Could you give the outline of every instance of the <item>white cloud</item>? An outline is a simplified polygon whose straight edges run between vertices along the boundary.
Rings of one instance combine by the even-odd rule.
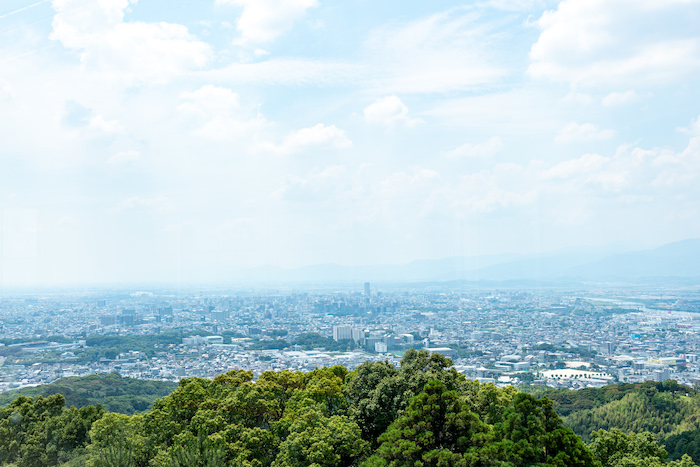
[[[330,85],[348,85],[372,90],[374,94],[386,94],[441,93],[473,89],[479,86],[492,85],[509,74],[498,54],[498,43],[504,35],[496,29],[500,26],[490,24],[472,10],[460,8],[450,10],[410,22],[398,23],[393,22],[371,31],[364,42],[360,60],[293,58],[285,57],[247,63],[232,63],[219,69],[200,72],[202,78],[220,84],[252,84],[307,86]]]
[[[624,105],[631,103],[639,99],[639,95],[633,90],[628,90],[624,92],[612,92],[607,95],[603,98],[601,102],[604,107],[610,107]]]
[[[584,175],[601,169],[611,159],[595,154],[586,154],[578,158],[562,162],[543,172],[543,178],[548,179],[567,179],[576,175]]]
[[[674,83],[700,69],[700,40],[694,20],[697,2],[693,1],[631,0],[610,1],[604,0],[563,0],[557,9],[545,12],[536,24],[542,31],[537,42],[533,45],[530,54],[532,62],[528,70],[532,76],[559,81],[565,81],[585,86],[636,85],[652,85]]]
[[[414,127],[421,120],[408,117],[408,108],[396,95],[388,96],[379,99],[365,108],[364,113],[365,120],[369,123],[380,124],[392,129],[398,125],[402,124],[408,127]]]
[[[97,115],[92,117],[89,121],[88,128],[105,134],[116,134],[124,132],[124,128],[119,121],[115,120],[107,120],[100,115]]]
[[[675,130],[679,131],[679,132],[696,136],[700,136],[700,116],[697,118],[692,120],[690,125],[687,127],[680,127]]]
[[[109,158],[108,163],[116,165],[125,163],[134,162],[140,159],[141,155],[139,151],[130,149],[115,154]]]
[[[169,23],[124,22],[124,12],[134,0],[105,0],[86,2],[82,0],[53,0],[52,4],[56,14],[53,20],[51,38],[59,42],[66,48],[79,51],[82,65],[89,68],[104,71],[129,81],[143,82],[150,81],[163,82],[188,70],[203,68],[208,62],[211,54],[209,45],[196,39],[185,26]]]
[[[612,138],[615,134],[615,130],[605,129],[599,129],[596,125],[589,123],[579,124],[575,122],[572,122],[563,127],[555,139],[555,141],[567,143],[570,142],[577,142],[598,141]]]
[[[279,154],[286,155],[298,153],[313,148],[325,148],[342,149],[351,147],[352,143],[347,137],[344,131],[338,128],[334,125],[327,126],[323,124],[317,124],[316,126],[301,129],[290,133],[285,137],[281,145],[276,145],[269,143],[262,144],[260,148]]]
[[[287,201],[298,202],[310,202],[333,203],[335,195],[343,188],[344,182],[343,177],[346,175],[347,169],[344,165],[326,167],[322,170],[314,170],[305,178],[291,175],[287,177],[280,188],[271,194],[271,198],[280,198]]]
[[[503,148],[503,144],[498,137],[493,137],[483,142],[475,144],[471,143],[466,143],[456,148],[446,152],[445,156],[449,158],[465,158],[486,157],[490,157],[496,154]]]
[[[434,93],[468,89],[487,83],[492,84],[500,80],[507,72],[494,55],[495,43],[499,37],[492,27],[474,12],[459,7],[451,10],[407,23],[382,27],[373,31],[366,42],[365,47],[370,54],[374,76],[370,76],[373,87],[388,93]]]
[[[182,93],[180,97],[184,102],[177,107],[181,112],[193,116],[197,122],[197,126],[194,135],[213,140],[224,140],[242,136],[249,137],[261,130],[268,124],[265,118],[256,110],[252,112],[246,109],[242,108],[239,95],[230,89],[211,85],[206,85],[195,91]]]
[[[525,206],[534,203],[538,198],[538,189],[532,182],[532,176],[526,167],[516,164],[498,164],[491,170],[485,170],[472,174],[462,176],[457,183],[450,187],[446,194],[445,205],[458,214],[473,213],[485,213]],[[511,183],[517,179],[518,183]]]
[[[117,120],[109,120],[102,115],[96,113],[91,109],[75,101],[69,100],[64,103],[64,112],[62,118],[62,122],[66,127],[83,130],[87,130],[83,134],[88,135],[93,134],[111,135],[124,133],[125,129],[123,125]]]
[[[230,89],[211,85],[205,85],[195,91],[182,93],[180,97],[185,101],[178,108],[183,111],[202,115],[223,114],[228,114],[240,109],[240,99],[239,95]]]
[[[620,146],[614,155],[587,154],[552,165],[537,160],[524,165],[508,163],[497,164],[493,169],[462,176],[458,183],[445,186],[438,204],[460,212],[463,208],[467,212],[488,213],[516,207],[522,208],[536,202],[541,215],[546,217],[550,209],[558,216],[567,211],[556,207],[575,205],[584,212],[600,213],[606,209],[629,209],[634,205],[646,205],[652,200],[664,200],[661,205],[675,199],[686,198],[690,201],[697,198],[695,187],[700,177],[700,137],[694,137],[689,140],[687,147],[679,152],[659,148],[643,149],[638,147]]]
[[[318,0],[216,0],[216,4],[226,4],[244,7],[243,11],[237,22],[237,29],[241,35],[242,42],[266,43],[272,41],[291,28],[293,24],[304,16],[309,8],[318,6]]]

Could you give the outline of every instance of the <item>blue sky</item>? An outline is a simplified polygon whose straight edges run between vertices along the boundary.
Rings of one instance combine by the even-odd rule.
[[[695,0],[487,0],[476,2],[273,0],[3,0],[0,6],[0,185],[2,285],[140,281],[225,281],[233,271],[268,264],[290,267],[318,263],[381,264],[458,255],[542,252],[579,245],[623,244],[641,248],[700,235],[700,176],[700,2]]]

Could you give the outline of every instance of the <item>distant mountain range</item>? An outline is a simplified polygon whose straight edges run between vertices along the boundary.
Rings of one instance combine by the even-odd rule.
[[[498,255],[466,257],[462,256],[430,260],[420,260],[398,265],[346,266],[335,264],[320,264],[292,269],[273,267],[264,267],[247,270],[242,278],[248,281],[303,283],[362,282],[442,282],[453,281],[488,282],[538,281],[551,283],[570,282],[620,282],[637,283],[662,279],[687,283],[700,279],[700,239],[689,239],[664,245],[653,249],[628,251],[618,247],[588,247],[570,248],[549,253],[536,255]]]

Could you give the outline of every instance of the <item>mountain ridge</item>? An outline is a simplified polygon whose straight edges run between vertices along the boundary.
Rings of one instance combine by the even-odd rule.
[[[271,282],[436,282],[463,281],[473,282],[530,281],[557,282],[637,282],[652,278],[683,279],[700,278],[700,238],[695,238],[668,243],[654,248],[633,250],[618,246],[609,245],[598,247],[573,247],[540,254],[515,254],[456,256],[434,259],[421,259],[402,264],[358,265],[342,265],[335,263],[322,263],[293,268],[266,266],[250,269],[241,274],[240,279],[248,281]]]

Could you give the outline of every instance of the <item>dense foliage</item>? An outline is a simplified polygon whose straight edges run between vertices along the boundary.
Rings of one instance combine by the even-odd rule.
[[[634,435],[615,431],[596,431],[590,448],[562,422],[548,398],[539,399],[510,387],[502,389],[472,381],[455,371],[450,360],[441,355],[412,350],[406,353],[399,368],[385,362],[366,362],[352,372],[341,366],[318,369],[308,373],[287,371],[265,372],[254,382],[252,373],[236,369],[211,380],[197,378],[183,379],[172,393],[157,400],[150,411],[131,415],[106,412],[99,406],[65,408],[63,395],[31,398],[21,395],[0,412],[0,465],[35,466],[41,465],[161,467],[170,466],[315,467],[446,467],[451,466],[536,467],[627,467],[636,465],[656,467],[665,461],[666,453],[649,434]],[[695,466],[687,456],[671,465],[678,467]]]
[[[108,411],[126,414],[132,414],[137,411],[145,411],[151,408],[155,400],[170,393],[177,387],[177,383],[154,381],[146,381],[130,378],[124,378],[116,373],[107,374],[62,378],[50,384],[32,388],[25,388],[0,394],[0,406],[6,406],[20,394],[27,396],[41,396],[46,397],[56,394],[62,394],[68,406],[81,407],[100,404]]]
[[[663,382],[648,382],[636,384],[611,385],[598,389],[583,389],[578,391],[562,390],[548,390],[534,393],[539,396],[545,395],[555,403],[555,410],[564,417],[564,422],[587,442],[591,440],[591,433],[600,429],[610,430],[614,428],[627,432],[651,432],[659,440],[671,434],[676,434],[697,428],[700,421],[700,398],[694,396],[694,392],[690,387],[679,385],[674,379]]]
[[[45,398],[38,396],[34,398],[20,395],[7,407],[0,410],[0,465],[16,463],[17,467],[59,465],[83,454],[88,443],[90,430],[95,421],[103,417],[104,411],[100,406],[88,406],[78,409],[74,407],[65,409],[65,399],[59,394]]]
[[[592,433],[593,441],[590,447],[598,461],[605,467],[690,467],[695,465],[689,456],[685,455],[678,461],[666,463],[667,454],[666,450],[656,444],[652,435],[648,432],[636,434],[632,433],[624,433],[619,430],[615,429],[610,432],[603,430]]]
[[[700,459],[700,428],[687,431],[666,437],[662,442],[668,452],[670,458],[675,459],[680,459],[684,454],[688,454],[694,459]]]

